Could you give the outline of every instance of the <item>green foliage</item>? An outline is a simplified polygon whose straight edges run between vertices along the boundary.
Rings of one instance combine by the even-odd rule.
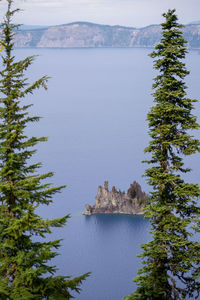
[[[130,189],[129,190],[130,197],[133,199],[136,197],[136,191],[133,185],[132,185]]]
[[[42,204],[49,205],[52,201],[52,197],[57,193],[61,191],[64,186],[54,187],[45,181],[54,174],[50,173],[39,175],[37,172],[42,163],[31,164],[29,160],[36,151],[34,147],[39,142],[48,140],[44,137],[27,137],[25,133],[26,126],[30,123],[38,121],[39,117],[29,117],[28,110],[31,105],[22,104],[26,99],[25,97],[41,86],[45,88],[48,79],[45,75],[30,86],[23,74],[33,61],[34,57],[28,57],[21,61],[15,62],[15,58],[12,54],[14,33],[13,32],[16,26],[11,23],[12,16],[17,10],[12,10],[12,0],[7,0],[8,4],[8,8],[5,20],[1,26],[4,46],[5,54],[2,58],[3,62],[3,69],[0,73],[0,177],[0,299],[5,300],[10,299],[14,300],[45,299],[53,300],[60,299],[72,299],[71,291],[79,292],[79,286],[88,274],[72,279],[68,276],[54,276],[57,267],[48,264],[48,262],[57,255],[56,251],[60,245],[60,240],[49,241],[49,242],[43,240],[47,234],[51,233],[52,228],[59,227],[63,227],[69,217],[69,215],[54,220],[43,219],[35,212],[37,207]]]
[[[180,174],[189,172],[191,170],[184,167],[183,157],[200,151],[200,142],[191,135],[191,130],[200,128],[191,112],[195,101],[186,97],[184,77],[189,73],[186,69],[183,61],[186,53],[185,41],[182,35],[181,26],[177,22],[177,17],[174,10],[170,10],[163,15],[166,19],[162,26],[162,39],[150,56],[156,59],[153,66],[160,72],[153,83],[155,105],[151,109],[148,115],[151,141],[145,151],[151,154],[151,159],[145,162],[151,165],[144,174],[148,177],[148,182],[153,188],[151,200],[146,210],[146,216],[151,218],[152,232],[153,238],[151,242],[142,245],[143,251],[142,257],[144,266],[139,271],[134,281],[137,282],[138,288],[133,294],[125,298],[126,300],[141,299],[156,299],[163,300],[192,298],[199,299],[200,287],[200,243],[196,241],[195,234],[199,233],[200,215],[199,199],[200,191],[198,184],[185,183]]]
[[[151,200],[151,195],[147,194],[146,195],[145,199],[145,203],[146,205],[150,204]]]

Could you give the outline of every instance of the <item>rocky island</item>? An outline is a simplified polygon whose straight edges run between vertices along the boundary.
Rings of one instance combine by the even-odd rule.
[[[88,204],[85,205],[85,210],[83,214],[86,215],[99,214],[127,214],[140,215],[145,214],[143,210],[147,203],[147,198],[146,194],[142,191],[141,186],[135,181],[131,184],[129,189],[128,189],[127,193],[119,191],[113,186],[111,191],[109,192],[108,181],[104,181],[104,187],[100,186],[98,188],[95,205],[91,206]]]

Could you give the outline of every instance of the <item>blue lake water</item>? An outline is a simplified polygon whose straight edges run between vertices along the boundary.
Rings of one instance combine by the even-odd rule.
[[[39,209],[40,214],[45,217],[57,217],[71,213],[71,218],[65,228],[54,232],[53,238],[63,238],[60,254],[54,261],[59,269],[58,274],[77,276],[85,272],[91,271],[92,275],[82,284],[82,293],[75,298],[79,300],[119,300],[136,289],[132,279],[136,274],[141,260],[135,256],[140,253],[140,244],[149,240],[149,222],[141,216],[111,215],[96,215],[88,217],[82,216],[85,203],[94,204],[98,185],[102,185],[106,179],[111,185],[126,191],[133,180],[137,180],[141,184],[143,189],[148,192],[149,188],[142,177],[146,166],[140,162],[145,158],[144,149],[148,144],[148,139],[146,115],[153,102],[151,87],[155,73],[152,67],[152,59],[148,57],[149,49],[18,49],[15,54],[19,59],[33,54],[40,54],[28,72],[30,81],[46,74],[50,76],[48,92],[39,90],[27,100],[34,104],[31,113],[39,115],[43,117],[40,122],[27,129],[29,134],[40,136],[49,136],[49,141],[38,146],[38,151],[34,159],[43,162],[43,171],[54,171],[55,175],[52,181],[57,185],[67,184],[67,188],[60,194],[56,196],[53,204]],[[200,56],[197,51],[192,51],[187,55],[186,64],[191,73],[187,79],[189,97],[198,98],[200,94],[199,80]],[[187,176],[188,181],[200,182],[199,156],[196,155],[185,161],[193,168],[193,172]],[[200,108],[198,103],[194,114],[200,116]]]

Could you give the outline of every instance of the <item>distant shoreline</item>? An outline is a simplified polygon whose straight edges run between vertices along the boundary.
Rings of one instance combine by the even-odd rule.
[[[46,28],[31,28],[31,26],[24,26],[15,32],[15,44],[17,48],[92,48],[152,48],[160,41],[162,30],[161,25],[151,25],[141,28],[128,27],[115,25],[117,26],[96,24],[87,22],[75,22],[73,23],[46,27]],[[193,49],[200,49],[200,24],[193,25],[187,25],[183,27],[183,35],[186,41],[188,41],[188,48]]]
[[[32,49],[51,50],[86,50],[95,50],[100,49],[98,50],[113,49],[131,49],[129,50],[137,49],[141,49],[148,50],[146,49],[152,50],[154,49],[153,45],[152,47],[15,47],[14,50],[28,50]],[[186,49],[190,52],[191,51],[196,51],[200,53],[200,48],[190,48]]]

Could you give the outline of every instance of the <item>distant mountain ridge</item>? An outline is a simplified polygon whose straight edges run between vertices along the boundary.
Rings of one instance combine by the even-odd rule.
[[[196,25],[200,24],[200,20],[196,21],[194,21],[189,23],[188,25],[192,25],[190,24],[194,25],[196,24]]]
[[[15,47],[38,47],[43,48],[47,47],[51,48],[90,47],[154,47],[159,42],[161,35],[161,25],[152,25],[142,28],[126,27],[117,25],[113,26],[109,25],[103,25],[86,22],[75,22],[61,25],[42,27],[44,26],[26,26],[22,27],[16,32],[15,41]],[[200,24],[189,24],[183,27],[184,36],[188,43],[188,47],[192,49],[200,49]]]
[[[47,29],[51,26],[34,25],[20,25],[19,28],[21,30],[34,30],[43,29]]]

